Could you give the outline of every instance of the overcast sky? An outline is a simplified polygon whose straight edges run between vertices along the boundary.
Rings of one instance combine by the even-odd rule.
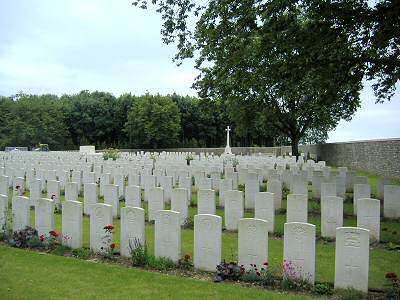
[[[160,35],[161,17],[152,10],[144,11],[131,5],[132,0],[70,0],[66,1],[42,0],[0,0],[0,95],[7,96],[21,92],[34,94],[51,93],[55,94],[76,93],[84,89],[107,91],[117,95],[128,92],[138,95],[148,92],[166,94],[175,92],[182,95],[197,95],[190,87],[196,74],[191,61],[187,61],[179,68],[171,61],[175,51],[175,47],[162,44]],[[362,105],[351,122],[341,122],[336,130],[330,134],[328,142],[400,137],[400,92],[396,94],[392,101],[384,104],[376,104],[371,88],[365,87],[362,93]]]

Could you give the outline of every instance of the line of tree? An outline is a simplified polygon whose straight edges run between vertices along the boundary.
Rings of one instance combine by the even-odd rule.
[[[148,94],[140,96],[126,94],[116,97],[110,93],[97,91],[91,92],[85,90],[77,94],[60,96],[54,95],[29,95],[21,93],[11,97],[0,97],[0,148],[18,146],[36,147],[40,143],[48,144],[51,150],[63,150],[76,149],[81,145],[94,145],[101,149],[109,147],[139,149],[148,149],[186,147],[224,147],[226,142],[225,126],[230,125],[233,129],[231,140],[231,146],[265,146],[288,145],[288,139],[279,133],[266,118],[266,113],[254,105],[230,105],[220,100],[201,100],[195,97],[172,95],[165,96]],[[321,142],[327,137],[309,133],[307,142]]]

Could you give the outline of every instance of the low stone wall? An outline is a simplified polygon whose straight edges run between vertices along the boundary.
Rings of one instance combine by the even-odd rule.
[[[362,170],[385,177],[399,179],[400,181],[400,138],[396,139],[372,140],[348,142],[319,144],[311,145],[300,145],[299,150],[304,153],[309,153],[310,157],[320,160],[325,160],[328,165],[339,166],[346,166],[353,169]],[[291,146],[284,146],[280,147],[232,147],[233,154],[252,154],[261,153],[275,155],[280,155],[291,152]],[[196,153],[203,152],[213,153],[218,155],[224,153],[224,148],[173,148],[169,149],[126,149],[121,151],[155,151],[160,152],[164,151],[171,152],[192,152]]]
[[[331,143],[315,145],[308,145],[302,146],[304,152],[308,152],[317,156],[319,160],[325,160],[328,165],[343,166],[347,166],[353,169],[362,170],[385,177],[400,179],[400,139],[388,139],[384,140],[372,140],[337,143]]]

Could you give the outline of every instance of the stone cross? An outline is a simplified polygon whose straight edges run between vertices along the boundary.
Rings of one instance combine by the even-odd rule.
[[[231,148],[230,145],[230,136],[229,131],[230,133],[231,129],[228,125],[227,128],[225,130],[227,133],[227,141],[225,149],[224,154],[232,154]]]

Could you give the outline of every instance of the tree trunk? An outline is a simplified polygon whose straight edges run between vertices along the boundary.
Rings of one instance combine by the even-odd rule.
[[[291,138],[291,144],[292,152],[292,156],[296,156],[296,160],[299,156],[298,146],[299,144],[299,139],[297,138]]]

